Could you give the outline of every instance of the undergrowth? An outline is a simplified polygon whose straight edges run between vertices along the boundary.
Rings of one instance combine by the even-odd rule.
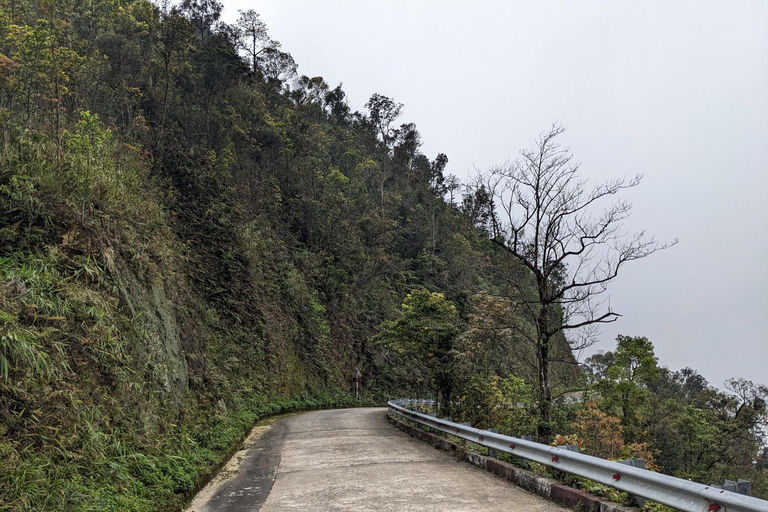
[[[221,462],[259,419],[282,412],[373,404],[373,400],[355,400],[348,395],[323,392],[334,387],[322,382],[315,391],[299,394],[308,378],[291,387],[277,388],[269,375],[285,379],[280,371],[268,371],[263,348],[267,335],[252,307],[244,307],[242,298],[220,293],[221,284],[212,278],[218,260],[201,267],[190,264],[186,243],[174,237],[168,207],[162,202],[138,152],[118,142],[96,116],[83,112],[79,121],[64,134],[61,148],[51,144],[20,145],[19,154],[0,157],[0,444],[0,511],[177,511],[193,491]],[[298,276],[295,300],[302,329],[315,333],[309,342],[330,337],[324,306]],[[190,287],[189,275],[212,280],[218,292],[208,301]],[[271,334],[289,355],[295,331],[282,338]],[[276,325],[292,316],[278,307],[271,310]],[[297,359],[292,375],[307,371],[306,361]],[[274,280],[274,270],[267,266],[259,282]],[[271,365],[288,358],[273,349]],[[172,353],[169,343],[184,349],[186,353]],[[168,382],[181,373],[189,381]],[[332,356],[312,352],[315,361]],[[253,315],[243,320],[237,310]],[[235,282],[249,282],[239,273]]]
[[[289,398],[272,398],[254,396],[244,401],[242,407],[226,415],[211,428],[200,431],[183,427],[167,432],[152,445],[141,444],[140,440],[130,432],[119,431],[105,432],[96,427],[97,418],[84,419],[79,454],[56,446],[47,451],[26,450],[5,441],[0,442],[0,456],[5,461],[0,468],[0,511],[132,511],[139,512],[170,511],[180,509],[201,481],[217,467],[239,443],[257,421],[271,415],[300,410],[376,405],[372,399],[358,399],[346,394],[325,394],[316,396],[303,395]],[[98,416],[98,410],[83,414]]]

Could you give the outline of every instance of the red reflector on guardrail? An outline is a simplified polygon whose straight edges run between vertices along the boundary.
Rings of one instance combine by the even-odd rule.
[[[710,504],[708,510],[711,511],[718,511],[722,508],[717,504]]]
[[[621,477],[619,474],[614,474],[612,477],[613,479],[618,481],[619,479],[620,481]]]

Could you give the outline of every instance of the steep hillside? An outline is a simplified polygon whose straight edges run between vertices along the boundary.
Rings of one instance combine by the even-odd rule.
[[[173,510],[259,416],[285,409],[379,402],[396,394],[430,392],[416,360],[390,353],[370,343],[382,321],[395,317],[408,290],[422,287],[442,292],[458,305],[464,322],[471,322],[480,292],[501,293],[498,276],[513,271],[498,261],[472,197],[459,206],[443,198],[457,183],[444,177],[445,154],[431,160],[419,152],[420,136],[412,124],[396,125],[397,103],[374,94],[365,115],[350,110],[341,87],[332,88],[320,78],[297,77],[294,60],[265,36],[250,37],[259,26],[244,20],[239,28],[217,24],[220,4],[183,1],[182,9],[162,9],[146,1],[85,2],[0,0],[0,122],[3,126],[0,165],[0,452],[0,510]],[[511,338],[491,355],[498,374],[516,372],[523,344]],[[364,373],[364,400],[355,402],[349,395],[355,367]],[[562,364],[558,375],[567,383],[579,374],[574,364]],[[564,338],[558,356],[573,360]]]

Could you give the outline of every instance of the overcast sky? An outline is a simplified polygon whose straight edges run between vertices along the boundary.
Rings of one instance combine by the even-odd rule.
[[[271,34],[297,60],[300,74],[323,77],[332,86],[342,83],[353,110],[361,110],[371,93],[378,92],[404,104],[402,122],[415,122],[423,138],[422,152],[433,159],[439,151],[450,157],[446,172],[464,179],[479,171],[515,159],[522,148],[533,148],[535,137],[558,121],[568,130],[560,139],[581,163],[581,174],[592,183],[643,172],[643,183],[622,196],[635,205],[627,226],[631,232],[644,229],[662,241],[680,240],[677,246],[628,265],[609,289],[613,308],[624,316],[618,322],[604,327],[596,349],[613,350],[617,334],[649,337],[662,364],[674,369],[692,366],[719,388],[728,377],[743,377],[768,385],[768,1],[561,1],[285,0],[224,0],[226,21],[233,22],[239,9],[259,11]]]

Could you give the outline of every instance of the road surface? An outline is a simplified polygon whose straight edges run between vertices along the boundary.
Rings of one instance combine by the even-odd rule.
[[[415,440],[391,426],[386,420],[386,408],[363,408],[302,413],[278,419],[271,426],[257,427],[239,452],[217,478],[196,497],[188,512],[367,511],[516,512],[565,512],[569,510],[523,490],[475,467],[462,463],[424,443]]]

